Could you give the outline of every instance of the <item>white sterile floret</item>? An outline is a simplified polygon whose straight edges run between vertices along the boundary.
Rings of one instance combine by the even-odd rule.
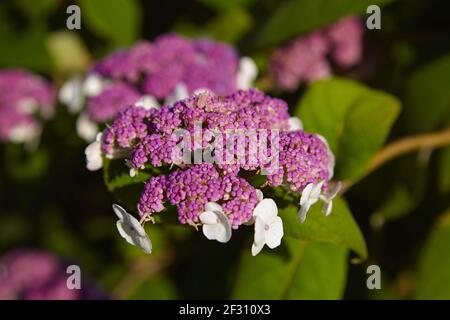
[[[189,93],[187,88],[185,84],[183,83],[178,83],[175,88],[173,92],[165,99],[165,104],[168,105],[174,104],[174,103],[185,99],[189,97]]]
[[[84,102],[84,96],[82,86],[82,80],[78,77],[73,77],[66,81],[62,86],[59,91],[58,96],[60,102],[67,106],[70,113],[78,113],[83,108]]]
[[[141,107],[147,110],[155,108],[156,109],[158,109],[160,107],[158,102],[156,98],[151,95],[143,95],[135,104],[135,106]]]
[[[103,164],[102,154],[101,149],[101,142],[102,132],[97,135],[96,141],[93,142],[86,147],[85,151],[86,161],[86,165],[87,169],[91,171],[95,171],[101,169]]]
[[[20,143],[29,142],[34,140],[38,138],[42,130],[42,128],[37,124],[26,124],[22,125],[19,125],[12,128],[9,134],[9,136],[10,140],[14,143]]]
[[[205,236],[210,240],[217,240],[218,242],[225,243],[229,241],[231,237],[231,227],[230,223],[221,206],[214,202],[208,202],[205,206],[205,211],[199,215],[200,220],[203,224],[202,230]]]
[[[290,117],[288,121],[289,129],[289,131],[292,131],[303,130],[303,124],[301,120],[297,117]]]
[[[107,81],[100,76],[96,74],[89,74],[86,78],[82,86],[83,93],[87,96],[89,97],[93,97],[99,95],[103,89],[104,89],[107,84]]]
[[[92,142],[97,135],[99,130],[98,125],[94,122],[90,120],[89,116],[86,112],[82,112],[78,117],[76,122],[76,126],[77,134],[83,139],[88,142]]]
[[[282,221],[278,214],[278,209],[274,200],[270,199],[263,199],[255,208],[253,212],[255,219],[255,227],[254,242],[251,250],[253,256],[257,255],[266,244],[269,248],[273,249],[277,247],[281,244],[281,240],[284,234]]]
[[[119,219],[116,223],[116,225],[120,235],[129,243],[136,246],[140,247],[144,252],[148,253],[152,253],[152,244],[150,239],[146,233],[145,230],[138,220],[131,215],[123,208],[117,204],[113,204],[113,210]]]
[[[253,84],[253,82],[256,78],[258,73],[258,70],[255,62],[249,57],[242,57],[239,62],[239,68],[237,78],[237,85],[238,89],[241,89],[245,90],[251,88]]]
[[[310,207],[318,201],[322,190],[321,190],[324,183],[324,181],[322,181],[316,184],[310,183],[306,186],[302,192],[301,198],[300,201],[300,209],[298,213],[301,222],[305,222],[307,213],[309,211]]]
[[[337,195],[340,190],[341,186],[340,182],[334,184],[330,184],[330,187],[323,193],[322,189],[324,182],[324,180],[316,184],[311,183],[306,186],[302,192],[300,203],[300,209],[298,213],[299,218],[302,223],[306,220],[307,213],[312,205],[316,203],[319,199],[323,202],[322,211],[326,216],[330,215],[332,211],[332,201]]]

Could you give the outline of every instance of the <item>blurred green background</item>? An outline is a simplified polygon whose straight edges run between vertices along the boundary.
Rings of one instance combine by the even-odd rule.
[[[226,246],[204,239],[202,234],[181,226],[157,225],[150,230],[155,251],[149,256],[128,245],[116,234],[115,219],[111,207],[114,199],[104,184],[101,172],[88,172],[85,168],[84,152],[85,144],[76,134],[74,117],[61,106],[53,120],[46,125],[39,150],[29,155],[18,145],[0,145],[0,254],[18,246],[42,248],[77,262],[85,274],[98,283],[114,298],[159,299],[191,298],[352,299],[450,299],[450,147],[421,149],[395,159],[367,176],[361,175],[345,195],[355,220],[361,229],[368,248],[368,259],[358,264],[352,264],[347,249],[336,244],[286,239],[282,248],[250,259],[251,232],[240,229]],[[60,85],[67,77],[86,70],[90,62],[118,48],[131,46],[138,39],[153,39],[162,33],[177,32],[191,37],[206,36],[235,45],[240,54],[253,57],[264,77],[270,52],[291,38],[324,26],[351,13],[366,18],[367,5],[377,4],[382,7],[382,30],[365,31],[365,55],[375,56],[377,63],[368,74],[355,72],[344,76],[397,97],[401,105],[401,111],[387,138],[388,142],[404,137],[442,130],[450,126],[450,2],[436,0],[380,1],[350,0],[209,0],[187,1],[87,0],[74,1],[54,0],[9,0],[0,2],[0,68],[21,67],[40,73]],[[311,108],[321,111],[322,106],[312,106],[318,96],[327,95],[338,100],[326,87],[313,84],[288,95],[271,89],[269,93],[287,100],[294,113],[307,119]],[[371,122],[369,113],[354,121],[359,123],[350,139],[390,122],[389,115],[377,122]],[[67,7],[73,3],[81,7],[82,30],[70,31],[66,29]],[[372,264],[380,265],[382,273],[382,290],[368,290],[366,267]],[[355,92],[361,89],[354,84],[336,81],[335,85],[344,92]],[[360,156],[356,145],[347,156],[349,162]],[[315,127],[306,121],[306,129]]]

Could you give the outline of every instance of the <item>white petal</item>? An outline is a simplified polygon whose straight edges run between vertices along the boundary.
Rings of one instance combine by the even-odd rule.
[[[330,200],[325,200],[324,202],[323,200],[322,211],[325,215],[326,216],[330,215],[332,211],[332,201]]]
[[[258,72],[256,64],[250,57],[242,57],[239,62],[239,68],[237,78],[237,87],[240,89],[248,89],[253,86],[252,85],[256,77]]]
[[[312,199],[316,201],[318,200],[321,194],[324,181],[320,181],[317,185],[315,185],[310,195],[310,200]]]
[[[136,246],[140,247],[143,251],[147,253],[151,253],[152,249],[152,244],[150,239],[145,233],[144,236],[139,235],[126,221],[125,221],[120,220],[116,222],[116,225],[120,235],[129,243]]]
[[[288,121],[289,129],[289,131],[292,131],[303,130],[303,124],[301,120],[297,117],[290,117]]]
[[[258,245],[265,244],[266,241],[265,236],[265,222],[258,217],[255,218],[254,233],[254,243]]]
[[[175,88],[173,93],[166,98],[165,103],[167,105],[173,104],[178,101],[183,100],[189,97],[189,93],[185,84],[183,83],[179,83]]]
[[[219,219],[215,212],[211,211],[206,211],[202,213],[199,216],[200,221],[204,224],[210,225],[214,225],[217,224]]]
[[[310,195],[314,187],[314,184],[312,183],[310,183],[303,189],[300,200],[300,205],[302,206],[308,202],[310,197]]]
[[[133,239],[132,238],[128,233],[125,226],[123,221],[122,220],[118,220],[116,223],[116,226],[119,233],[122,237],[123,238],[129,243],[134,245]]]
[[[83,84],[83,88],[82,89],[85,95],[89,97],[93,97],[96,96],[101,93],[101,91],[105,88],[106,84],[106,81],[100,76],[96,74],[92,74],[88,75]]]
[[[27,124],[25,125],[21,125],[13,127],[10,132],[9,135],[10,140],[15,143],[21,143],[34,140],[35,139],[40,135],[42,128],[37,124]]]
[[[24,98],[20,100],[18,104],[18,107],[20,111],[26,114],[32,114],[37,111],[38,107],[38,104],[36,100],[32,98]]]
[[[117,204],[113,204],[112,207],[114,212],[119,219],[119,220],[123,220],[125,215],[127,214],[126,210],[124,208]]]
[[[79,136],[85,140],[89,142],[93,141],[98,133],[99,129],[96,123],[90,120],[89,115],[86,113],[81,113],[78,118],[76,124],[76,129]]]
[[[328,179],[331,180],[334,174],[335,161],[335,157],[329,146],[328,141],[321,135],[316,135],[325,143],[326,147],[327,145],[329,162],[328,165],[328,171],[329,175]]]
[[[220,223],[218,227],[217,241],[224,243],[228,242],[231,238],[232,231],[231,229],[231,225],[227,216],[222,212],[216,212],[217,215],[219,219]]]
[[[301,205],[301,207],[298,213],[299,218],[302,223],[306,220],[307,212],[309,211],[310,205],[308,202],[307,204]]]
[[[147,235],[144,237],[140,237],[135,239],[136,246],[140,247],[143,251],[149,254],[152,252],[152,244],[150,239]]]
[[[208,202],[205,206],[205,211],[223,212],[221,211],[223,211],[222,207],[218,204],[214,202]]]
[[[210,89],[206,88],[199,88],[195,90],[194,89],[193,95],[197,95],[208,94],[212,95],[214,94]]]
[[[268,231],[267,230],[265,235],[266,243],[269,248],[273,249],[277,247],[281,244],[281,240],[284,234],[282,221],[280,217],[276,217],[273,223],[269,226],[269,230]]]
[[[101,143],[97,141],[93,141],[85,150],[86,160],[86,165],[87,169],[91,171],[95,171],[101,169],[102,167],[103,162],[101,148]]]
[[[137,219],[128,213],[124,216],[124,221],[132,231],[132,235],[136,235],[141,237],[145,237],[147,236],[144,228]]]
[[[130,177],[134,178],[137,174],[137,170],[134,168],[130,168],[129,173]]]
[[[150,95],[143,95],[135,104],[135,106],[141,107],[147,110],[155,108],[156,109],[160,108],[159,107],[159,104],[156,98]]]
[[[212,240],[216,240],[216,225],[212,224],[204,224],[202,228],[203,233],[207,239]]]
[[[338,194],[342,187],[342,183],[340,181],[338,182],[330,184],[329,187],[325,194],[323,195],[326,199],[330,200],[335,198]]]
[[[252,255],[252,256],[256,256],[263,248],[264,247],[264,243],[259,245],[254,243],[253,244],[251,249]]]
[[[74,113],[78,113],[82,109],[84,101],[84,94],[82,88],[82,83],[80,77],[73,77],[67,81],[63,84],[59,91],[58,97],[60,102],[67,106],[69,112]]]
[[[263,192],[259,189],[254,190],[256,191],[257,199],[258,197],[259,202],[261,202],[264,198]]]
[[[274,220],[278,213],[277,205],[273,199],[269,199],[267,198],[258,203],[253,212],[253,216],[260,218],[264,223],[269,224]]]

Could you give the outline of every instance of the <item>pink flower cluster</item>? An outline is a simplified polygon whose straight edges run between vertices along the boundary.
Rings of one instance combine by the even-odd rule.
[[[50,253],[38,250],[30,249],[20,249],[6,253],[0,260],[0,300],[67,300],[90,299],[105,299],[105,295],[82,278],[82,285],[80,290],[70,290],[67,286],[67,280],[70,275],[65,271],[69,265],[58,260],[55,256]]]
[[[208,89],[218,94],[228,94],[236,90],[236,79],[238,70],[239,58],[236,52],[232,47],[225,44],[206,39],[191,40],[175,34],[168,34],[159,37],[153,42],[143,41],[138,43],[130,49],[115,52],[98,62],[91,70],[90,75],[100,75],[104,82],[110,83],[96,96],[89,99],[87,108],[91,119],[98,122],[105,122],[112,119],[123,107],[135,103],[141,96],[149,95],[159,100],[163,100],[174,94],[178,85],[183,85],[188,95],[198,89]]]
[[[331,61],[338,67],[342,69],[347,69],[357,64],[361,61],[363,49],[363,25],[359,18],[355,17],[347,17],[322,30],[313,32],[295,39],[285,46],[278,49],[274,52],[270,62],[269,71],[277,86],[281,89],[288,91],[293,91],[303,82],[308,82],[327,77],[332,73]]]
[[[16,69],[6,69],[0,71],[0,141],[24,142],[34,138],[39,134],[41,127],[40,122],[40,118],[47,118],[53,114],[54,108],[54,99],[55,93],[53,87],[45,80],[38,76],[22,70]]]
[[[331,178],[330,165],[332,161],[328,147],[321,137],[301,131],[289,131],[289,121],[288,106],[284,101],[268,96],[256,89],[240,90],[228,96],[218,96],[211,93],[203,93],[161,108],[147,110],[139,107],[131,106],[122,111],[107,129],[102,134],[102,151],[108,157],[114,157],[118,154],[127,154],[129,162],[134,170],[144,170],[149,167],[172,166],[168,174],[151,177],[146,183],[138,205],[138,211],[141,216],[164,210],[166,204],[177,206],[179,222],[193,225],[197,224],[207,202],[216,202],[222,207],[231,224],[235,229],[252,218],[252,213],[259,200],[255,187],[251,185],[249,178],[254,177],[265,171],[267,176],[266,184],[273,187],[282,185],[292,192],[300,193],[310,183],[316,184],[321,181],[327,181]],[[212,160],[199,163],[189,161],[200,151],[202,155],[208,150]],[[230,150],[233,155],[241,154],[242,158],[229,162],[224,161],[225,149]],[[177,148],[185,140],[189,142],[183,146],[190,151],[188,159],[184,158]],[[274,159],[279,159],[274,169],[273,165]],[[234,133],[245,134],[242,139]],[[327,183],[322,188],[327,188]]]

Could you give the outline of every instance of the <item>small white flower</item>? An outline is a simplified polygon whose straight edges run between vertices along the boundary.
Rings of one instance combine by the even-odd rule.
[[[318,201],[321,193],[321,189],[324,183],[324,181],[322,181],[316,184],[310,183],[306,186],[302,192],[301,198],[300,201],[300,205],[301,207],[298,213],[301,222],[305,222],[307,213],[309,211],[310,207]]]
[[[337,182],[336,184],[330,185],[328,190],[320,196],[320,198],[323,202],[322,211],[326,216],[330,215],[332,211],[332,200],[336,197],[339,192],[341,188],[341,182]]]
[[[152,253],[152,244],[150,239],[146,233],[145,230],[138,220],[128,213],[127,213],[125,209],[120,206],[116,204],[113,204],[113,210],[119,219],[116,223],[117,228],[121,236],[129,243],[136,246],[140,247],[144,252],[148,253]]]
[[[160,108],[159,107],[159,104],[156,98],[151,95],[143,95],[135,104],[135,106],[141,107],[147,110],[155,108],[156,109]]]
[[[259,189],[256,189],[255,191],[258,199],[258,203],[260,203],[264,198],[263,192]],[[255,222],[255,216],[252,216],[251,219],[243,224],[249,226],[254,224]]]
[[[254,242],[251,250],[253,256],[257,255],[266,244],[269,248],[273,249],[277,247],[281,244],[281,240],[284,234],[282,221],[278,214],[278,209],[276,203],[271,199],[263,199],[255,208],[253,214],[255,218],[255,229]]]
[[[289,131],[292,131],[303,130],[303,124],[301,120],[297,117],[290,117],[288,121],[289,129]]]
[[[245,90],[251,88],[253,84],[253,82],[256,78],[258,73],[258,70],[255,62],[249,57],[242,57],[239,62],[239,68],[237,78],[237,88]]]
[[[30,142],[36,139],[40,136],[42,129],[40,125],[36,124],[28,123],[30,124],[20,125],[16,126],[12,128],[9,134],[9,136],[10,140],[14,143],[19,143]]]
[[[98,126],[95,122],[91,121],[88,114],[86,112],[82,112],[78,117],[76,123],[76,129],[79,136],[86,141],[89,142],[93,141],[99,131]]]
[[[36,100],[32,98],[24,98],[19,101],[18,107],[22,113],[28,114],[32,114],[36,112],[38,109],[38,104]]]
[[[84,102],[84,95],[82,87],[82,82],[80,77],[73,77],[66,81],[62,86],[59,91],[58,97],[60,102],[67,106],[70,113],[78,113],[82,109]]]
[[[222,207],[218,204],[214,202],[208,202],[205,206],[205,211],[199,215],[200,220],[203,224],[203,232],[206,237],[210,240],[217,240],[218,242],[225,243],[229,241],[231,237],[231,226],[229,221],[227,217],[223,212]]]
[[[86,160],[86,165],[87,169],[91,171],[95,171],[101,169],[103,164],[102,154],[101,149],[101,142],[102,132],[97,135],[96,141],[93,142],[87,146],[85,150]]]
[[[102,90],[106,87],[107,83],[107,81],[100,76],[96,74],[89,74],[82,85],[82,89],[84,94],[89,97],[93,97],[96,96],[101,93]]]
[[[332,201],[338,193],[341,187],[341,183],[332,184],[330,188],[326,192],[322,192],[322,187],[325,181],[322,181],[317,184],[309,183],[304,189],[301,196],[300,203],[300,209],[298,213],[301,222],[303,223],[306,219],[307,213],[312,205],[316,203],[319,199],[323,201],[322,212],[327,216],[331,214],[332,208]]]
[[[165,100],[165,104],[168,105],[173,104],[178,101],[183,100],[189,97],[189,93],[185,84],[184,83],[181,83],[177,84],[172,94],[169,95]]]

